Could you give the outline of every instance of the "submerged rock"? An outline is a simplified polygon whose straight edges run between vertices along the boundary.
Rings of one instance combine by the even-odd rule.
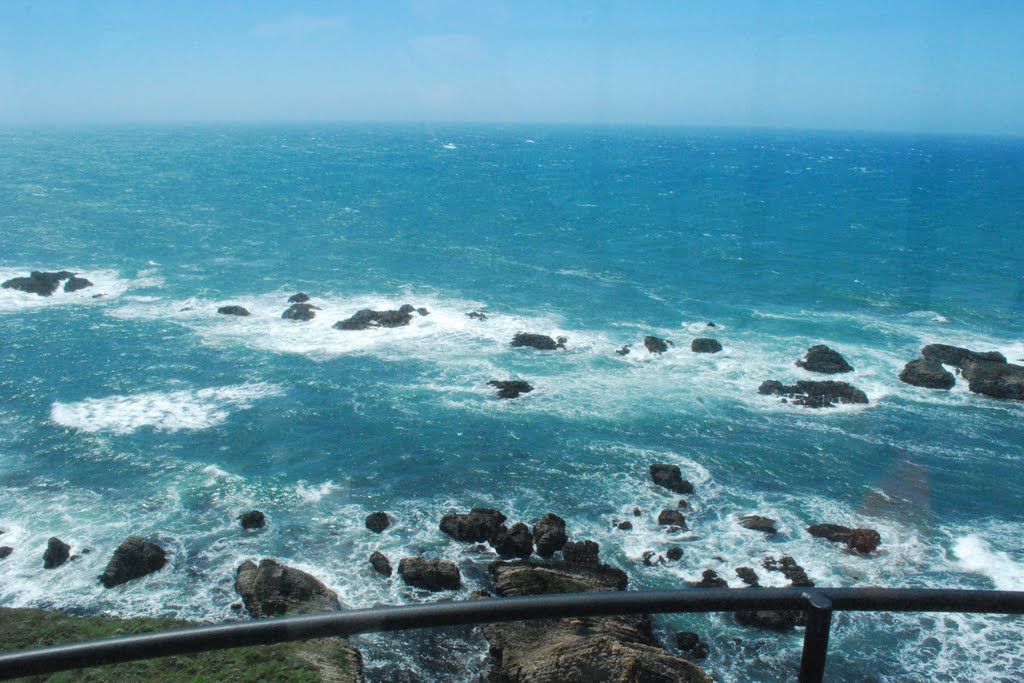
[[[101,583],[106,587],[110,588],[159,570],[164,567],[167,561],[166,552],[158,545],[139,536],[130,536],[117,548],[100,578]]]
[[[528,347],[541,350],[549,350],[564,349],[567,340],[564,336],[553,339],[549,336],[539,334],[520,332],[515,335],[510,343],[512,347]]]
[[[396,310],[390,310],[378,311],[370,309],[364,309],[357,312],[349,318],[335,323],[333,327],[339,330],[364,330],[377,327],[394,328],[408,325],[411,321],[416,308],[409,304],[405,304]]]
[[[49,569],[56,568],[64,564],[70,558],[70,545],[65,543],[60,539],[56,537],[51,537],[48,541],[47,547],[43,554],[44,568]]]
[[[265,524],[265,514],[256,509],[242,513],[238,518],[240,522],[241,527],[247,530],[263,528]]]
[[[653,482],[657,485],[677,493],[690,494],[694,492],[694,487],[689,481],[682,479],[680,468],[676,465],[657,463],[650,465],[649,469]]]
[[[217,314],[240,316],[244,317],[250,315],[250,312],[245,308],[239,305],[228,305],[217,308]]]
[[[1007,359],[1003,354],[995,351],[979,352],[944,344],[929,344],[922,348],[922,355],[925,359],[935,361],[947,365],[962,367],[968,362],[977,361],[999,363],[1006,363]]]
[[[768,395],[772,394],[789,398],[795,405],[802,405],[812,408],[834,407],[837,403],[850,404],[867,404],[868,400],[866,395],[863,391],[844,382],[836,381],[811,381],[801,380],[792,385],[785,385],[777,380],[767,380],[760,385],[758,392],[763,395]]]
[[[804,359],[796,361],[796,365],[812,372],[827,374],[835,374],[851,372],[855,369],[849,364],[843,356],[836,351],[824,345],[815,345],[808,349]]]
[[[482,322],[487,320],[487,316],[484,312],[476,311],[466,313],[466,316],[472,319],[476,319]]]
[[[392,568],[388,559],[384,554],[378,551],[374,551],[370,556],[369,561],[375,571],[383,576],[390,577],[393,572]]]
[[[320,309],[312,304],[306,303],[294,303],[282,313],[282,319],[287,319],[297,321],[309,321],[315,318],[315,311]]]
[[[989,361],[969,361],[964,364],[962,372],[962,377],[967,380],[970,391],[991,397],[1001,399],[1024,400],[1024,366],[1007,363],[1001,363]]]
[[[484,508],[472,508],[469,513],[451,513],[443,516],[440,523],[440,530],[456,540],[464,542],[480,542],[489,541],[501,528],[507,518],[497,510]]]
[[[955,376],[948,371],[938,361],[922,358],[907,363],[899,377],[902,382],[920,387],[948,390],[955,385]]]
[[[238,567],[234,586],[249,613],[255,618],[259,618],[341,610],[341,605],[336,593],[310,574],[279,563],[272,559],[266,558],[261,560],[258,566],[253,561],[245,561]]]
[[[691,351],[695,353],[717,353],[722,351],[723,349],[722,345],[715,338],[696,338],[691,343]]]
[[[674,344],[672,342],[652,335],[649,335],[644,337],[644,345],[649,353],[657,354],[661,354],[669,350],[669,346]]]
[[[807,532],[814,537],[823,538],[832,542],[844,543],[849,548],[863,554],[873,552],[881,542],[880,536],[876,530],[864,528],[853,528],[832,524],[818,524],[807,528]]]
[[[402,558],[399,563],[398,573],[407,584],[435,592],[440,590],[457,589],[461,583],[459,568],[450,561],[437,559],[429,560],[421,556],[415,556],[407,558]]]
[[[0,287],[8,289],[12,289],[41,296],[50,296],[59,288],[62,281],[74,278],[75,274],[68,271],[49,272],[43,271],[32,271],[28,277],[16,277],[3,282]]]
[[[776,521],[770,518],[757,515],[749,515],[738,518],[738,524],[747,529],[763,532],[769,535],[777,534]]]
[[[537,554],[545,558],[550,557],[556,552],[563,549],[567,541],[566,524],[565,520],[553,513],[548,513],[534,524],[532,531]]]
[[[366,517],[365,522],[366,528],[376,533],[381,533],[390,526],[391,522],[390,518],[386,512],[378,511],[370,514]]]
[[[507,399],[516,398],[522,393],[533,392],[533,387],[528,383],[521,380],[491,380],[487,384],[498,389],[498,397]]]
[[[624,356],[630,354],[630,344],[627,344],[616,350],[616,354],[620,356]]]

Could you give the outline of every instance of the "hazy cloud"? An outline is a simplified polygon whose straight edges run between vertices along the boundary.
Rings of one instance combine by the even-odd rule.
[[[250,31],[250,35],[256,37],[277,37],[300,36],[323,31],[333,31],[344,30],[347,26],[347,22],[342,17],[320,17],[304,15],[291,15],[277,21],[256,25]]]

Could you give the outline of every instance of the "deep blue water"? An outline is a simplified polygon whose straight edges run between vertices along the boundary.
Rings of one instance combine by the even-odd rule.
[[[1002,139],[630,128],[318,125],[314,126],[8,130],[0,133],[0,280],[36,269],[72,269],[94,281],[95,288],[47,299],[0,289],[0,543],[16,549],[0,566],[0,605],[207,619],[233,619],[233,570],[243,559],[273,556],[317,574],[351,607],[461,597],[482,584],[488,559],[441,535],[436,524],[444,512],[487,504],[525,522],[553,510],[568,520],[571,537],[598,540],[604,558],[628,570],[633,588],[674,587],[711,567],[739,587],[734,567],[752,565],[768,586],[785,580],[759,568],[765,555],[791,554],[820,585],[954,586],[1024,590],[1022,406],[975,396],[959,385],[947,394],[902,385],[896,375],[926,342],[947,342],[1024,359],[1024,142]],[[841,615],[834,629],[829,670],[836,680],[1009,681],[1024,677],[1019,622],[995,617]],[[661,633],[696,629],[712,642],[707,670],[720,680],[778,680],[796,670],[800,638],[740,629],[725,615],[659,618]],[[462,632],[362,638],[373,680],[473,680],[487,650],[478,633]],[[843,378],[868,392],[870,406],[816,412],[757,395],[761,380],[812,378],[793,363],[815,342],[838,348],[857,370]],[[458,595],[424,596],[373,574],[366,557],[378,547],[393,559],[422,551],[457,561],[466,580]],[[114,590],[95,581],[116,544],[131,532],[156,537],[174,554],[168,569]],[[687,532],[669,539],[655,524],[656,511],[676,500],[648,483],[647,466],[656,461],[676,463],[697,486]],[[884,542],[876,557],[859,558],[804,533],[804,526],[823,521],[877,528]],[[406,328],[343,333],[330,326],[361,308],[394,308],[405,302],[431,310]],[[51,534],[93,552],[58,570],[43,571],[40,556]],[[569,337],[567,352],[544,353],[507,346],[520,330]],[[287,297],[302,289],[322,308],[309,324],[281,320]],[[752,512],[777,518],[782,533],[771,539],[736,526],[735,517]],[[499,401],[486,381],[527,378],[537,389],[516,401]],[[269,516],[263,533],[244,535],[234,517],[255,505]],[[644,568],[641,555],[683,544],[684,561]],[[362,527],[367,512],[387,510],[397,523],[379,537]],[[689,341],[711,332],[726,348],[714,357],[690,353]],[[644,334],[668,337],[677,346],[660,358],[643,352]],[[611,529],[636,505],[646,511],[630,533]],[[218,316],[218,305],[246,305],[250,318]],[[635,352],[620,358],[613,351],[628,342]],[[485,323],[464,316],[485,309]]]

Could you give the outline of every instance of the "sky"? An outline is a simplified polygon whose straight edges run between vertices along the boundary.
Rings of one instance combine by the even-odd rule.
[[[0,0],[0,123],[291,121],[409,121],[560,122],[871,130],[1024,135],[1024,1],[924,2],[913,0],[812,2],[808,0],[515,2],[425,0],[360,2],[237,0],[51,0]]]

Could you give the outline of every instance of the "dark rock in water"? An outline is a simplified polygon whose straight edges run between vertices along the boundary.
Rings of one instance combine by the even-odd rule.
[[[96,294],[93,294],[91,298],[95,299],[104,297],[104,294],[100,293]]]
[[[738,521],[739,525],[747,529],[758,531],[771,535],[777,534],[776,521],[770,518],[756,515],[741,516]]]
[[[653,482],[658,485],[678,493],[689,494],[693,493],[694,487],[689,481],[682,479],[680,468],[676,465],[656,463],[651,465],[649,469]]]
[[[622,356],[628,355],[630,352],[630,345],[626,344],[621,347],[620,349],[616,350],[616,354]]]
[[[591,540],[582,540],[584,541],[567,542],[563,547],[563,556],[566,562],[587,566],[595,566],[599,565],[599,544]]]
[[[250,315],[250,312],[245,308],[239,305],[228,305],[217,308],[217,314],[240,316],[244,317]]]
[[[553,513],[548,513],[534,524],[532,531],[536,547],[537,554],[545,558],[550,557],[556,552],[562,549],[567,541],[566,524],[565,520]]]
[[[533,551],[533,537],[528,527],[522,523],[516,523],[510,528],[501,528],[490,541],[500,557],[507,558],[517,557],[528,560]]]
[[[684,499],[680,499],[677,504],[677,507],[681,509],[688,509],[690,508],[690,504]]]
[[[243,529],[256,529],[264,527],[265,523],[265,514],[258,510],[252,510],[242,513],[239,517],[240,524]]]
[[[267,558],[261,560],[258,566],[253,561],[245,561],[238,567],[234,586],[249,613],[255,618],[260,618],[341,610],[341,605],[336,593],[310,574]]]
[[[687,651],[692,650],[698,643],[700,639],[697,633],[691,632],[678,632],[675,637],[677,647],[682,650]]]
[[[792,628],[800,623],[802,619],[802,612],[794,610],[740,610],[735,613],[735,618],[741,625],[773,630],[784,631]]]
[[[659,513],[658,520],[658,524],[664,526],[674,525],[680,527],[680,529],[684,530],[688,528],[685,521],[685,517],[677,510],[664,509]]]
[[[478,542],[489,541],[499,531],[506,519],[504,515],[497,510],[482,508],[472,508],[469,513],[457,513],[447,514],[442,517],[440,524],[440,530],[456,540],[464,542]]]
[[[759,587],[759,580],[755,571],[750,567],[740,567],[735,570],[740,579],[746,584],[752,587]]]
[[[384,576],[390,577],[393,572],[392,568],[388,559],[384,554],[378,551],[374,551],[370,556],[369,561],[375,571]]]
[[[65,543],[56,537],[51,537],[48,541],[47,547],[43,554],[44,568],[49,569],[56,568],[62,565],[69,559],[70,553],[70,545]]]
[[[165,551],[158,545],[139,536],[129,536],[116,550],[100,578],[101,583],[106,587],[110,588],[159,570],[165,566],[167,560]]]
[[[642,515],[642,511],[638,508],[634,508],[632,512],[633,516],[638,517]]]
[[[427,308],[423,307],[420,307],[415,309],[418,315],[423,316],[427,316],[430,314]]]
[[[334,324],[334,329],[345,330],[363,330],[376,327],[393,328],[409,325],[416,309],[409,304],[405,304],[397,310],[378,311],[370,309],[362,309],[349,318]]]
[[[623,521],[615,525],[617,529],[627,531],[633,529],[633,524],[629,521]]]
[[[701,660],[706,659],[709,655],[709,646],[705,641],[701,641],[691,650],[688,656],[693,660]]]
[[[815,345],[808,349],[804,359],[796,361],[796,365],[812,372],[831,374],[846,373],[855,370],[840,353],[824,345]]]
[[[967,380],[970,391],[991,397],[1001,399],[1024,400],[1024,366],[1014,364],[985,361],[969,361],[963,365],[962,377]]]
[[[781,558],[767,557],[763,560],[762,565],[767,570],[781,572],[790,581],[792,587],[814,587],[814,582],[810,580],[805,571],[791,556],[782,556]]]
[[[482,322],[487,320],[487,316],[485,313],[478,311],[474,311],[472,312],[466,313],[466,316],[472,319],[476,319]]]
[[[11,555],[13,551],[13,548],[9,546],[2,546],[0,549],[0,559],[4,559]]]
[[[316,315],[314,311],[320,310],[318,307],[308,303],[294,303],[282,313],[282,319],[287,319],[297,321],[311,321]]]
[[[85,278],[78,277],[76,274],[66,281],[63,288],[64,292],[69,293],[94,286],[92,282]]]
[[[818,524],[807,528],[807,532],[814,537],[823,538],[832,542],[844,543],[849,548],[865,555],[876,550],[881,541],[879,533],[872,529],[860,528],[856,529],[834,524]]]
[[[303,292],[298,292],[288,298],[288,303],[292,304],[297,303],[305,303],[310,301],[310,297]]]
[[[390,526],[391,521],[386,512],[378,511],[368,515],[365,520],[365,527],[376,533],[380,533]]]
[[[921,358],[907,363],[898,378],[905,383],[920,387],[948,390],[955,385],[955,376],[948,371],[938,361]]]
[[[399,565],[398,572],[405,582],[410,585],[432,591],[457,589],[461,583],[459,568],[453,563],[445,560],[428,560],[420,555],[408,558],[401,558]]]
[[[1002,363],[1007,363],[1007,358],[997,351],[979,352],[944,344],[929,344],[922,348],[922,355],[925,359],[935,361],[947,365],[962,367],[968,362],[975,361]]]
[[[657,556],[654,551],[649,550],[642,553],[641,561],[644,566],[654,566],[661,562],[663,558]]]
[[[527,393],[533,391],[533,387],[527,382],[520,380],[491,380],[487,384],[498,388],[498,398],[516,398],[522,393]]]
[[[864,392],[844,382],[836,381],[809,381],[801,380],[792,385],[785,385],[777,380],[767,380],[761,384],[758,391],[763,395],[773,394],[790,398],[793,404],[816,408],[834,407],[836,403],[851,404],[868,404],[868,399]]]
[[[676,561],[680,560],[683,556],[683,549],[679,546],[675,545],[668,548],[666,552],[666,556],[668,560]]]
[[[717,326],[714,322],[710,321],[709,320],[706,324],[706,327],[711,328],[716,328]]]
[[[28,277],[16,277],[1,283],[0,287],[36,294],[42,296],[50,296],[59,288],[62,281],[75,277],[75,274],[67,271],[52,272],[32,271]]]
[[[557,340],[545,335],[521,332],[516,334],[511,342],[511,347],[528,347],[541,350],[549,350],[564,349],[567,340],[563,337],[558,337]]]
[[[695,353],[717,353],[723,350],[722,345],[716,339],[710,338],[696,338],[691,343],[691,351]]]
[[[718,575],[715,571],[709,569],[703,571],[701,580],[695,584],[696,587],[703,588],[723,588],[728,587],[727,582]]]
[[[669,345],[673,345],[672,342],[655,336],[647,335],[644,339],[644,345],[648,352],[656,354],[661,354],[668,351]]]

